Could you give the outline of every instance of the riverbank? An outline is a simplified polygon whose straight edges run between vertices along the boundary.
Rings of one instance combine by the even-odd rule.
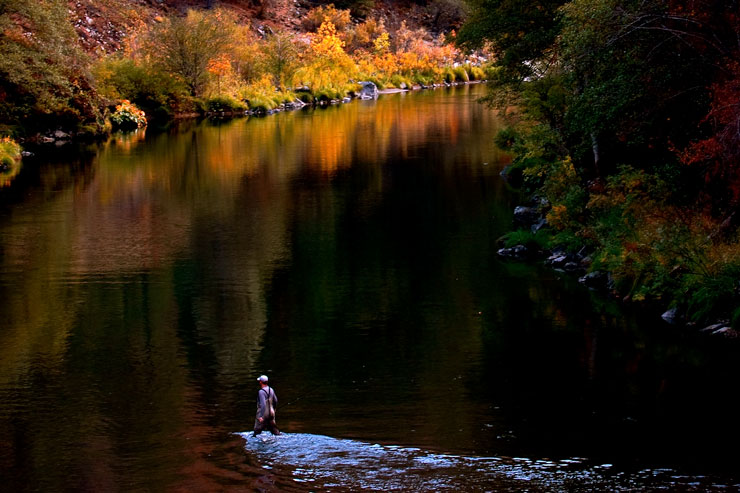
[[[340,99],[316,99],[312,98],[310,104],[296,97],[293,101],[281,103],[273,108],[262,106],[253,109],[245,108],[237,110],[232,109],[212,110],[200,112],[187,112],[175,114],[169,122],[203,118],[238,118],[248,116],[267,116],[281,112],[298,110],[309,107],[316,107],[345,104],[357,99],[361,100],[374,99],[382,95],[396,94],[414,91],[429,90],[454,87],[464,85],[486,83],[486,80],[432,84],[428,86],[416,84],[408,88],[390,88],[378,89],[373,82],[358,83],[361,88]],[[103,139],[109,136],[114,129],[109,126],[106,130],[96,135],[84,134],[78,135],[73,132],[67,132],[61,129],[37,134],[20,141],[27,142],[37,145],[62,145],[79,141],[86,141]],[[20,159],[20,150],[18,155]]]
[[[384,17],[409,7],[398,5],[379,6],[377,16],[321,5],[297,5],[301,13],[288,30],[269,23],[255,23],[250,14],[261,16],[268,12],[263,9],[254,12],[225,3],[217,8],[184,8],[127,20],[126,0],[91,11],[92,5],[75,4],[80,13],[73,30],[65,2],[52,0],[46,9],[23,0],[3,14],[9,24],[39,38],[39,44],[23,43],[23,36],[3,36],[0,41],[10,56],[0,72],[6,103],[0,110],[0,133],[22,141],[56,144],[73,140],[102,138],[117,128],[139,128],[147,122],[160,124],[189,115],[226,117],[242,114],[257,115],[309,105],[325,105],[351,98],[359,80],[372,81],[380,89],[483,79],[486,56],[460,52],[451,43],[453,25],[435,25],[436,32],[421,23],[425,16],[407,16],[405,21],[388,25]],[[123,30],[110,39],[98,31],[113,14]],[[82,47],[89,47],[92,39],[107,39],[106,48],[87,55]],[[120,115],[120,106],[126,106],[126,114]],[[286,15],[298,15],[291,9]]]
[[[495,89],[489,99],[497,103],[508,124],[496,137],[497,144],[514,156],[509,176],[527,195],[541,199],[525,206],[535,209],[538,230],[524,227],[510,235],[508,247],[531,244],[568,265],[589,259],[588,272],[608,285],[607,290],[626,302],[659,307],[665,321],[734,337],[740,329],[740,177],[740,103],[740,67],[737,62],[738,6],[700,2],[689,10],[678,4],[617,2],[594,7],[587,2],[556,2],[551,13],[532,9],[529,13],[505,3],[490,9],[481,3],[458,35],[458,43],[471,48],[488,42],[499,50],[493,71]],[[531,43],[517,44],[521,22],[539,34]]]
[[[740,333],[734,324],[733,303],[719,303],[716,297],[724,287],[710,284],[683,293],[685,297],[706,296],[710,300],[703,306],[682,301],[678,293],[665,288],[661,296],[653,296],[640,290],[640,278],[632,272],[628,275],[622,270],[610,271],[603,259],[608,253],[603,245],[577,239],[577,232],[589,226],[570,224],[567,233],[571,238],[567,243],[557,234],[565,231],[561,227],[559,232],[550,221],[555,217],[553,207],[546,197],[533,195],[528,202],[513,209],[514,230],[500,238],[497,253],[500,257],[520,262],[540,262],[556,271],[575,278],[586,287],[623,304],[639,304],[653,313],[655,320],[669,325],[729,339],[740,339]],[[673,251],[681,250],[685,252],[697,239],[695,234],[670,241],[676,242]],[[641,248],[657,251],[661,250],[660,242],[645,244]],[[674,259],[674,264],[667,264],[674,272],[681,269],[681,259]],[[615,262],[618,270],[629,262],[635,263],[635,259],[619,260]],[[646,271],[641,274],[644,278],[654,272]],[[731,298],[737,288],[729,289]],[[704,235],[698,241],[703,242]],[[707,288],[711,291],[700,291]]]

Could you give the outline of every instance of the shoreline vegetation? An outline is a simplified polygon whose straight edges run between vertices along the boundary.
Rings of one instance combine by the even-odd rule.
[[[730,338],[740,337],[740,130],[740,49],[736,43],[740,25],[740,7],[735,3],[706,0],[683,2],[636,2],[625,0],[523,0],[515,4],[498,0],[471,0],[472,14],[455,39],[460,46],[474,48],[486,43],[497,55],[491,74],[489,102],[500,109],[507,126],[495,137],[498,145],[514,154],[513,162],[505,171],[506,180],[530,198],[514,210],[516,229],[501,239],[500,255],[510,258],[543,260],[554,268],[578,275],[581,283],[629,303],[636,303],[656,311],[668,324]]]
[[[0,123],[2,183],[8,184],[19,170],[23,144],[102,138],[115,129],[134,129],[183,117],[261,114],[308,105],[336,104],[381,93],[487,80],[491,91],[488,102],[498,108],[507,125],[496,137],[497,144],[515,157],[505,176],[511,185],[526,192],[531,200],[514,211],[518,229],[502,239],[501,255],[518,258],[544,257],[553,267],[578,273],[583,283],[626,301],[660,307],[665,321],[731,337],[740,336],[740,84],[740,5],[716,0],[637,2],[630,0],[420,0],[413,5],[427,5],[429,24],[386,21],[370,0],[343,1],[340,5],[298,1],[284,8],[296,17],[284,24],[251,22],[252,17],[285,2],[257,2],[259,9],[240,14],[236,3],[210,1],[196,10],[188,1],[160,14],[139,15],[126,0],[102,0],[94,5],[127,17],[124,31],[86,15],[71,23],[71,5],[62,0],[7,0],[0,11]],[[89,47],[105,28],[117,41]],[[399,9],[403,3],[385,0],[383,6]],[[451,19],[440,27],[441,15]]]
[[[454,45],[454,29],[436,35],[421,27],[409,27],[404,20],[390,29],[381,17],[353,17],[350,8],[340,9],[329,3],[308,9],[295,30],[254,23],[233,8],[191,8],[134,25],[129,32],[123,33],[120,49],[107,53],[84,53],[63,0],[10,0],[0,14],[3,29],[0,46],[8,55],[0,64],[0,77],[3,81],[0,97],[0,135],[21,142],[51,143],[73,139],[92,139],[105,136],[114,130],[140,128],[151,122],[164,123],[183,117],[262,114],[309,105],[325,105],[367,96],[370,89],[386,92],[485,79],[486,52],[480,50],[464,53]]]

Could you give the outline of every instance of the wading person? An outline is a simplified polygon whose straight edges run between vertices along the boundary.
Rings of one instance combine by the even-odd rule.
[[[258,435],[265,430],[269,431],[274,435],[281,434],[276,425],[275,416],[275,408],[277,405],[277,398],[273,389],[268,384],[268,376],[262,375],[257,379],[261,387],[258,392],[257,411],[254,429],[254,436]]]

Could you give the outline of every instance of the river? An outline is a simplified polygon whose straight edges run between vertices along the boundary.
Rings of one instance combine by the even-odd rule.
[[[579,285],[570,275],[498,258],[496,239],[511,228],[513,207],[519,199],[499,175],[509,158],[495,148],[492,138],[501,124],[495,112],[478,103],[483,85],[380,96],[378,100],[225,121],[183,122],[169,129],[120,134],[101,144],[40,150],[0,192],[0,473],[5,491],[656,491],[738,491],[739,406],[736,397],[740,368],[737,344],[665,325],[657,317],[621,305]],[[280,437],[251,437],[258,375],[266,373],[278,394]]]

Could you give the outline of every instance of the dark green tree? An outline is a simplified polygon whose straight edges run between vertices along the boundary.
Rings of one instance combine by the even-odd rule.
[[[561,15],[559,10],[566,0],[470,0],[470,17],[457,35],[458,44],[467,48],[477,48],[488,42],[498,57],[497,64],[504,72],[506,77],[520,80],[535,75],[541,61],[548,59],[561,27]]]

